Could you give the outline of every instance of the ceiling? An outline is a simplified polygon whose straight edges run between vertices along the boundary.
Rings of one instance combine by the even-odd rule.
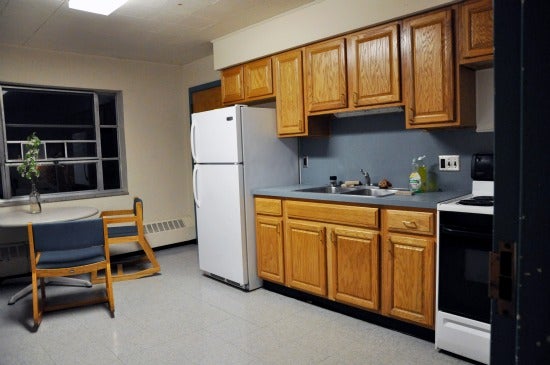
[[[108,16],[100,15],[69,9],[67,0],[0,0],[0,44],[4,44],[77,53],[182,65],[212,54],[212,40],[311,2],[319,0],[130,0],[120,8]]]

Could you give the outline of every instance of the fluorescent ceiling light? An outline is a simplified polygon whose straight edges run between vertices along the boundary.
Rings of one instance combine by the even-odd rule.
[[[126,0],[69,0],[69,8],[77,10],[85,11],[99,14],[104,15],[109,15],[114,11],[128,1]]]

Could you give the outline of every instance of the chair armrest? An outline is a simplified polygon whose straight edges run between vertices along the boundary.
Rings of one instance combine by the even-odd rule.
[[[125,217],[118,216],[114,217],[103,217],[104,226],[105,225],[121,223],[138,223],[138,218],[135,216],[127,216]]]
[[[102,211],[100,215],[100,217],[109,216],[131,215],[135,215],[134,214],[133,210],[112,210],[110,211]]]

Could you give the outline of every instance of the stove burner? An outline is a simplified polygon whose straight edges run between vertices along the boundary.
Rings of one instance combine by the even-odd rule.
[[[465,199],[458,201],[458,204],[466,205],[479,206],[493,206],[494,204],[494,197],[492,196],[476,196],[469,199]]]

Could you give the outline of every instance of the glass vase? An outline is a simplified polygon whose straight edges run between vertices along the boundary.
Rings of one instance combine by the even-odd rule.
[[[31,183],[31,190],[29,194],[29,205],[30,213],[34,214],[42,212],[41,211],[40,194],[37,189],[35,183]]]

